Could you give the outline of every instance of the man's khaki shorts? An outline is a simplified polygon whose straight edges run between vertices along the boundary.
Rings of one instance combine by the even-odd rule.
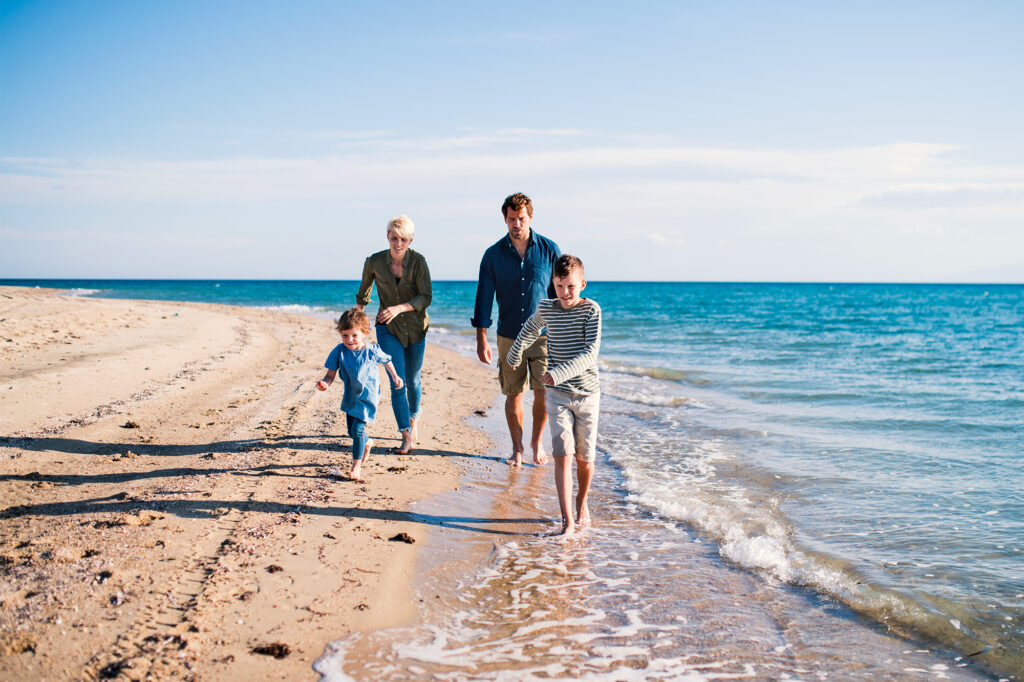
[[[544,389],[545,385],[541,383],[540,378],[547,370],[547,355],[546,336],[542,336],[524,351],[522,363],[514,370],[507,364],[507,356],[509,351],[514,343],[514,339],[497,336],[497,340],[499,360],[499,384],[504,395],[517,395],[525,392],[528,382],[531,389]]]
[[[549,425],[552,441],[552,453],[554,457],[564,457],[572,454],[578,460],[586,462],[594,462],[596,458],[596,449],[600,404],[600,393],[585,395],[567,393],[557,389],[546,390],[546,409],[549,419]]]

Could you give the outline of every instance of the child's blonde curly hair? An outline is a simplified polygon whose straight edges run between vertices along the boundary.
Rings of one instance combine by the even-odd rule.
[[[369,316],[357,307],[353,307],[345,311],[338,320],[336,325],[337,331],[341,332],[350,329],[359,329],[365,334],[369,334],[371,325]]]

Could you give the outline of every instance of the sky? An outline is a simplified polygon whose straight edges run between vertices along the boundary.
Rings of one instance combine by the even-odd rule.
[[[365,256],[386,248],[386,222],[405,213],[417,224],[413,248],[426,256],[434,279],[475,279],[482,251],[506,232],[499,208],[505,196],[519,190],[533,197],[535,229],[584,261],[590,280],[925,282],[1024,282],[1024,4],[1015,0],[962,2],[514,2],[161,2],[0,0],[0,278],[179,278],[358,279]]]

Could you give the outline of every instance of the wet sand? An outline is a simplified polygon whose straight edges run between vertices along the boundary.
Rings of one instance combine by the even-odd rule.
[[[590,502],[595,525],[566,540],[545,535],[560,527],[551,466],[514,470],[495,462],[483,462],[463,475],[461,491],[440,493],[416,505],[419,512],[445,515],[449,522],[431,529],[414,587],[431,606],[416,623],[343,637],[332,643],[316,666],[329,680],[374,679],[544,679],[645,680],[802,679],[883,680],[932,679],[971,681],[993,679],[959,654],[899,634],[822,595],[779,582],[727,562],[714,544],[683,525],[649,512],[630,501],[615,467],[600,452]],[[504,429],[499,399],[483,419],[472,419],[497,441]]]
[[[438,516],[410,511],[414,501],[457,486],[460,474],[493,448],[486,435],[461,418],[491,404],[498,390],[491,369],[448,350],[430,345],[424,369],[424,406],[418,451],[409,457],[389,453],[399,441],[386,395],[369,432],[376,442],[361,485],[330,474],[333,467],[348,471],[350,455],[337,385],[324,395],[312,389],[338,336],[329,321],[258,309],[211,305],[66,297],[47,290],[1,287],[0,304],[0,679],[184,678],[189,679],[316,679],[311,667],[328,642],[346,634],[399,625],[414,620],[418,607],[410,587],[418,552]],[[414,543],[391,539],[404,532]]]

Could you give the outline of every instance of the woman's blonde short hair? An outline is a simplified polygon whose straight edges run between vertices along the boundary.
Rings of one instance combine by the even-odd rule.
[[[413,221],[406,215],[401,215],[390,220],[387,229],[387,235],[393,232],[402,238],[411,240],[414,236],[415,228]]]

